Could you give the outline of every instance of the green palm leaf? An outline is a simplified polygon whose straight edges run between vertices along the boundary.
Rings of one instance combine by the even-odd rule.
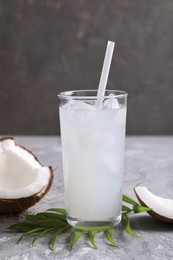
[[[122,223],[126,232],[131,235],[137,237],[139,236],[132,230],[132,229],[130,225],[130,221],[127,215],[128,214],[122,214]]]
[[[73,247],[79,239],[84,233],[82,230],[74,230],[71,235],[70,244],[70,251],[71,251]]]
[[[105,230],[104,234],[105,232],[105,236],[107,240],[108,240],[110,244],[114,246],[118,246],[114,239],[113,240],[113,236],[115,229],[116,228],[111,228],[107,230]]]
[[[100,232],[104,232],[105,237],[111,245],[118,246],[113,238],[113,234],[116,228],[108,226],[79,226],[76,228],[71,227],[66,219],[66,210],[62,208],[51,208],[43,212],[35,214],[23,214],[24,220],[21,222],[13,224],[8,228],[18,233],[20,232],[24,234],[18,239],[17,243],[18,243],[29,236],[33,236],[32,243],[33,247],[37,240],[49,233],[53,233],[50,242],[50,248],[53,250],[57,239],[60,234],[66,232],[70,232],[71,235],[70,240],[70,251],[82,235],[86,233],[87,237],[93,248],[97,248],[94,240],[96,235]],[[139,213],[151,210],[150,208],[144,207],[140,205],[134,200],[126,195],[123,195],[122,200],[132,206],[132,208],[126,205],[122,205],[122,219],[121,221],[126,232],[131,235],[137,237],[137,235],[131,227],[130,223],[130,219],[128,218],[128,214],[132,212]]]
[[[50,247],[53,251],[54,250],[54,246],[57,239],[60,234],[61,233],[68,229],[68,227],[63,227],[65,228],[60,229],[56,232],[55,233],[52,238],[50,242]]]
[[[94,240],[97,233],[98,235],[99,231],[89,231],[88,233],[87,231],[87,236],[90,242],[94,248],[98,248],[97,247]]]

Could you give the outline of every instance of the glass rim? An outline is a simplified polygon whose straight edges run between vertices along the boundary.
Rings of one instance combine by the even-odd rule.
[[[98,90],[94,89],[91,90],[89,89],[85,90],[73,90],[63,91],[58,94],[57,95],[58,98],[63,99],[83,100],[87,99],[91,100],[91,99],[95,100],[98,99],[97,94]],[[128,93],[124,91],[120,90],[114,90],[108,89],[104,92],[107,93],[109,93],[102,97],[102,99],[106,99],[121,98],[126,98],[128,95]],[[87,97],[86,93],[94,93],[95,91],[96,95],[88,95]],[[83,92],[83,95],[72,95],[77,93],[82,94]],[[109,95],[112,94],[114,95]]]

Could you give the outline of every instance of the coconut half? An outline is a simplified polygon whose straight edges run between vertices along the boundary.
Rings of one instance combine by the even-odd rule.
[[[159,220],[164,222],[173,223],[173,200],[171,199],[162,198],[162,197],[155,195],[149,191],[146,187],[138,186],[134,189],[137,198],[141,205],[151,208],[152,208],[152,210],[147,212],[149,214],[153,217]]]
[[[12,137],[6,137],[4,138],[0,138],[0,214],[10,214],[12,215],[20,213],[24,211],[28,208],[34,205],[47,193],[51,186],[53,179],[53,171],[51,167],[43,167],[38,160],[32,153],[32,152],[21,146],[16,144]]]

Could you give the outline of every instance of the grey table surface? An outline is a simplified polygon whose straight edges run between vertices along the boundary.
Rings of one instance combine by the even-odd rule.
[[[132,237],[124,232],[121,224],[114,235],[119,247],[113,247],[107,244],[103,237],[102,233],[97,235],[95,240],[99,249],[93,249],[87,242],[85,238],[80,239],[71,253],[68,249],[68,235],[63,235],[56,244],[55,251],[50,250],[48,244],[49,238],[42,238],[33,248],[31,245],[31,240],[27,239],[17,245],[16,242],[19,235],[8,232],[5,228],[18,220],[18,217],[10,217],[0,216],[0,260],[15,260],[22,259],[26,260],[49,259],[80,259],[84,260],[107,259],[121,260],[140,259],[160,260],[173,259],[173,225],[158,222],[152,218],[146,213],[142,213],[141,215],[131,216],[132,227],[139,234],[139,238]],[[169,198],[173,198],[173,137],[157,136],[132,136],[126,138],[125,163],[125,168],[123,188],[123,192],[130,196],[134,197],[133,188],[136,184],[141,183],[146,186],[154,193],[161,196]],[[50,165],[54,168],[58,167],[54,173],[55,176],[53,184],[48,194],[38,203],[27,211],[34,213],[45,210],[51,207],[64,207],[64,195],[61,150],[61,143],[59,137],[33,136],[15,136],[17,143],[25,146],[33,152],[40,160],[45,165]]]

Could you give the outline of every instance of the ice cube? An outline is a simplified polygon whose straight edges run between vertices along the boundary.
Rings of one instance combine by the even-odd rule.
[[[63,123],[67,126],[68,123],[68,129],[72,128],[71,127],[75,130],[73,131],[79,131],[79,130],[83,131],[87,126],[88,123],[89,125],[89,122],[95,115],[96,114],[91,112],[95,112],[95,110],[96,110],[94,106],[85,102],[83,102],[79,100],[70,100],[63,106],[61,106],[60,111],[61,119],[61,123]]]
[[[100,156],[102,159],[102,161],[107,169],[115,175],[117,176],[122,174],[121,173],[123,172],[123,156],[121,155],[117,155],[117,154],[106,151],[100,154]]]
[[[68,110],[83,111],[94,111],[96,110],[95,106],[92,105],[88,103],[77,100],[70,100],[63,106],[62,107],[62,108]]]
[[[103,108],[104,107],[106,109],[118,109],[119,108],[119,104],[117,98],[116,99],[114,94],[110,94],[109,97],[111,98],[106,99],[104,102]]]
[[[80,101],[77,101],[75,104],[75,110],[84,111],[95,111],[96,110],[95,106],[92,105],[88,103]]]
[[[66,110],[73,110],[73,109],[75,106],[75,100],[69,100],[66,104],[61,107],[62,108]]]

